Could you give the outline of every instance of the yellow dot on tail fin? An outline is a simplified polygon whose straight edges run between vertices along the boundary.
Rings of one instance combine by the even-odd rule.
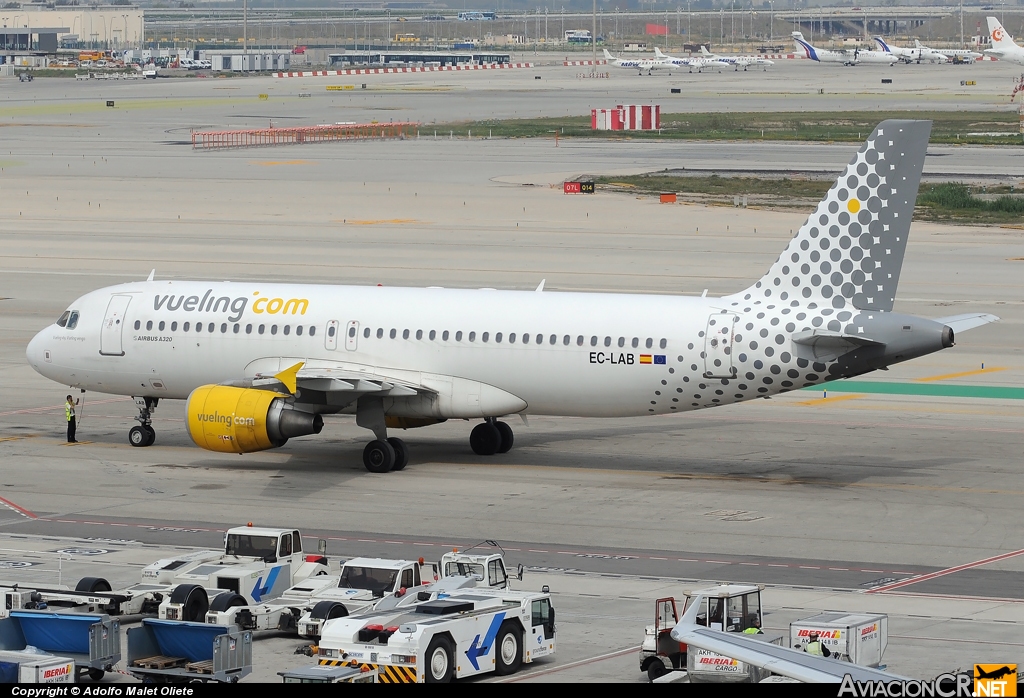
[[[861,206],[859,200],[854,198],[849,200],[847,206],[850,213],[856,214],[860,210]]]

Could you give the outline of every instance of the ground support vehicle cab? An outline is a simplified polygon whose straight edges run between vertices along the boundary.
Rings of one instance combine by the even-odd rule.
[[[159,606],[158,618],[204,622],[212,598],[225,608],[255,604],[278,597],[287,589],[308,578],[329,573],[328,559],[323,555],[327,544],[322,541],[317,554],[305,554],[302,549],[301,534],[295,530],[246,526],[229,529],[225,535],[225,551],[214,556],[192,554],[169,560],[161,560],[143,569],[143,579],[153,579],[152,587],[164,587],[165,594]],[[140,590],[148,585],[142,584],[128,590]]]
[[[763,620],[760,594],[763,589],[763,585],[747,585],[727,584],[686,592],[680,609],[676,598],[662,598],[655,601],[655,624],[646,627],[644,639],[639,653],[640,670],[653,680],[670,671],[688,670],[690,682],[731,680],[751,681],[750,670],[756,669],[722,655],[695,648],[691,653],[687,653],[687,646],[672,639],[670,633],[693,598],[698,595],[703,596],[702,605],[697,617],[697,624],[728,632],[743,632],[753,628],[762,628]]]
[[[237,625],[240,629],[257,630],[297,630],[299,635],[305,637],[319,637],[321,625],[328,619],[342,617],[371,607],[381,599],[390,595],[404,595],[407,590],[435,581],[438,577],[437,566],[423,561],[370,558],[355,558],[344,563],[339,573],[309,577],[285,590],[276,598],[263,604],[245,604],[241,598],[232,592],[224,592],[214,598],[206,615],[206,623],[221,625]]]
[[[324,626],[318,652],[318,662],[322,665],[366,665],[377,674],[380,683],[447,683],[454,679],[494,672],[503,675],[514,673],[521,665],[555,653],[555,616],[549,593],[469,588],[416,604],[404,605],[384,611],[377,610],[329,621]]]

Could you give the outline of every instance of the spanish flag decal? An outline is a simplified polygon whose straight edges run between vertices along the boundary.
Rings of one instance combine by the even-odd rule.
[[[649,355],[641,354],[639,358],[640,364],[653,364],[653,356]]]

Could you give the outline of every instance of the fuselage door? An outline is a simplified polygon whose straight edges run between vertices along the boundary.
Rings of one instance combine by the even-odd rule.
[[[131,300],[131,295],[121,294],[116,294],[111,296],[104,318],[100,338],[100,354],[111,356],[121,356],[125,354],[122,343],[122,332],[125,322],[125,314]]]
[[[738,318],[737,314],[726,312],[721,312],[710,315],[705,334],[705,370],[704,377],[709,378],[735,378],[736,370],[733,364],[733,346],[734,328]]]
[[[348,351],[356,351],[358,343],[359,323],[356,321],[350,321],[347,325],[345,337],[345,346]]]
[[[328,321],[325,337],[325,348],[332,351],[337,349],[339,328],[339,322],[335,320]]]

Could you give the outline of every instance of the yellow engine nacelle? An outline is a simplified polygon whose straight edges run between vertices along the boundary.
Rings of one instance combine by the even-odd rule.
[[[320,433],[324,424],[321,416],[296,410],[281,394],[267,390],[215,385],[206,385],[196,389],[190,394],[186,406],[186,427],[190,437],[196,445],[207,450],[232,453],[248,453],[282,446],[289,438]]]

